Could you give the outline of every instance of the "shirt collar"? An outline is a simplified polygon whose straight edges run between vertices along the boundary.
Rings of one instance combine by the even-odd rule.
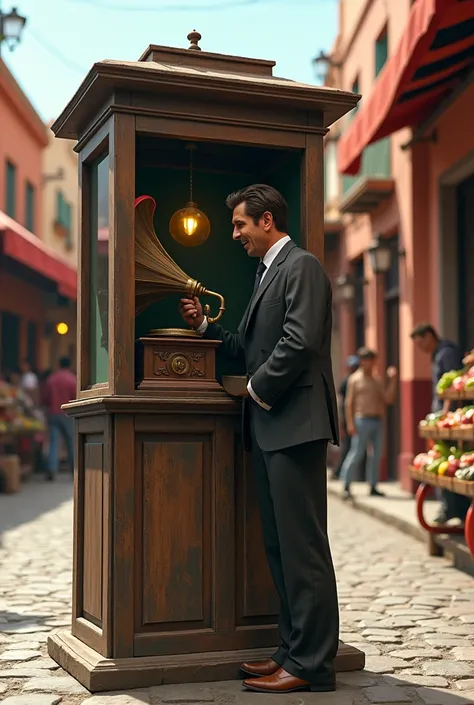
[[[266,267],[268,269],[283,247],[291,240],[290,236],[286,235],[280,239],[268,250],[263,258],[263,263]]]

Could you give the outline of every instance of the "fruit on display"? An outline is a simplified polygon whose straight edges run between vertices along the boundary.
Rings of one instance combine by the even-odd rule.
[[[450,371],[442,375],[437,384],[436,390],[438,394],[441,394],[448,389],[452,389],[459,392],[463,392],[472,390],[474,395],[474,364],[470,361],[463,370]],[[472,359],[471,356],[467,356],[464,361]]]
[[[444,373],[438,381],[436,389],[438,393],[440,393],[446,390],[451,387],[455,379],[459,377],[462,373],[462,371],[449,371],[451,372]]]
[[[442,412],[431,413],[423,420],[419,424],[420,428],[437,429],[453,429],[470,427],[474,427],[474,405],[469,405],[443,415]]]
[[[436,427],[437,423],[440,419],[444,417],[442,410],[437,412],[432,412],[427,415],[424,420],[420,421],[420,426],[427,427]]]
[[[438,442],[427,452],[418,454],[413,461],[413,466],[417,469],[437,475],[449,477],[454,477],[461,480],[470,480],[474,481],[474,450],[464,452],[454,446],[450,447],[446,443]]]
[[[460,469],[455,473],[455,478],[459,480],[468,481],[474,481],[474,468],[472,465],[471,467]]]
[[[34,416],[33,411],[28,404],[22,392],[13,386],[3,381],[0,381],[0,434],[15,434],[19,435],[29,433],[42,432],[45,427],[43,422]]]

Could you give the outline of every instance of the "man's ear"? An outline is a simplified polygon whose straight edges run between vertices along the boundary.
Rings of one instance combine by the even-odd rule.
[[[273,225],[273,215],[268,211],[266,211],[262,216],[263,226],[264,230],[268,232],[272,227]]]

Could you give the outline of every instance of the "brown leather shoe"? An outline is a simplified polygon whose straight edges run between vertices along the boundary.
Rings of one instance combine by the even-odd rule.
[[[285,671],[283,668],[279,668],[276,672],[271,675],[259,678],[247,679],[243,683],[243,687],[251,691],[267,693],[288,693],[298,691],[325,692],[335,691],[336,687],[335,682],[329,677],[327,681],[323,680],[319,683],[312,683],[299,679]]]
[[[241,664],[241,671],[248,674],[252,676],[267,676],[271,675],[277,671],[280,667],[274,660],[270,658],[264,661],[245,663]]]

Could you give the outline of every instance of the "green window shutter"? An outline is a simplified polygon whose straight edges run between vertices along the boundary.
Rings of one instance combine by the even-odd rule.
[[[11,162],[7,161],[6,164],[6,191],[5,195],[6,213],[12,218],[16,218],[16,167]]]
[[[71,227],[71,206],[69,203],[65,202],[64,207],[65,205],[64,214],[64,224],[65,226],[68,230],[70,233]]]
[[[30,232],[34,232],[35,228],[35,191],[34,187],[31,183],[27,182],[25,188],[25,226]]]
[[[57,223],[61,223],[61,210],[62,196],[61,191],[57,190],[56,193],[56,215],[55,219]]]
[[[375,46],[375,77],[379,74],[386,62],[388,57],[388,36],[386,28],[376,41]]]

